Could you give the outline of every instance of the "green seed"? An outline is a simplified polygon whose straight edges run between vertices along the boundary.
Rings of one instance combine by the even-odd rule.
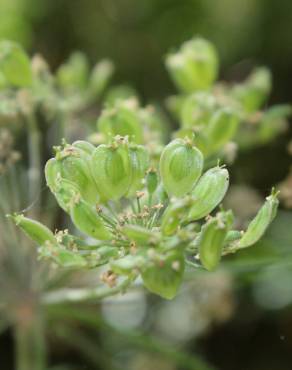
[[[130,187],[132,179],[132,171],[128,146],[125,144],[119,144],[115,145],[101,145],[95,149],[92,158],[92,172],[101,196],[106,200],[117,200],[126,195]]]
[[[91,205],[81,199],[80,199],[71,207],[71,218],[75,226],[81,231],[87,235],[99,240],[109,240],[112,238],[112,234],[110,232],[106,227],[102,219],[94,209]]]
[[[133,100],[129,99],[129,100],[120,101],[116,102],[115,106],[105,109],[98,120],[98,129],[107,139],[109,141],[117,135],[124,136],[128,136],[130,140],[138,144],[143,143],[143,133],[141,121],[139,115],[139,111],[135,105]]]
[[[277,198],[277,193],[273,192],[272,194],[266,198],[266,201],[259,211],[256,216],[249,225],[246,231],[243,235],[238,244],[239,249],[248,247],[256,243],[263,235],[270,224],[273,220],[275,218],[279,202]]]
[[[112,271],[118,274],[123,275],[127,275],[132,274],[133,270],[140,269],[145,265],[146,259],[142,256],[138,255],[134,256],[130,255],[127,255],[126,257],[113,261],[110,263],[110,267]]]
[[[193,199],[193,205],[191,208],[187,219],[190,221],[194,221],[206,216],[221,202],[225,195],[229,185],[229,174],[227,169],[217,166],[209,170],[202,176],[192,192],[191,195]]]
[[[53,260],[59,265],[66,268],[78,268],[85,267],[87,264],[86,260],[80,255],[68,250],[59,248],[52,256]]]
[[[90,143],[86,141],[80,140],[73,142],[72,146],[79,149],[83,151],[83,153],[88,155],[90,156],[93,152],[95,148],[95,146]]]
[[[206,133],[209,140],[209,154],[217,151],[222,148],[225,144],[233,138],[237,130],[239,122],[239,118],[234,111],[228,108],[222,108],[215,113],[211,120]]]
[[[181,197],[190,192],[202,173],[203,165],[203,154],[195,147],[181,139],[176,139],[167,145],[161,154],[160,163],[160,174],[165,189],[169,196],[173,195],[177,197]]]
[[[136,191],[141,189],[144,186],[142,181],[145,177],[146,171],[149,165],[149,157],[148,153],[144,147],[139,145],[131,145],[129,148],[130,161],[132,176],[130,187],[126,195],[128,197],[133,197],[136,193]]]
[[[57,201],[60,206],[65,212],[70,213],[71,208],[74,203],[74,199],[75,199],[80,196],[80,189],[72,182],[63,178],[59,177],[57,180],[56,187],[55,191],[53,192]]]
[[[137,225],[126,225],[122,227],[121,232],[125,234],[131,241],[135,241],[137,243],[141,245],[146,245],[154,242],[157,241],[158,237],[154,232],[141,226]]]
[[[182,92],[189,93],[198,89],[200,90],[207,89],[213,82],[216,79],[218,71],[218,58],[216,50],[211,43],[201,38],[195,38],[184,43],[178,52],[167,56],[166,62],[166,66],[175,84]]]
[[[57,188],[58,178],[61,177],[61,173],[62,169],[61,162],[55,159],[56,158],[50,158],[52,159],[48,160],[45,166],[45,175],[46,181],[48,186],[52,192],[55,192]]]
[[[219,213],[215,218],[211,218],[202,228],[199,238],[199,252],[200,260],[202,264],[207,270],[212,271],[216,268],[220,261],[225,239],[229,230],[232,225],[233,221],[233,216],[231,211],[224,213]]]
[[[98,190],[90,171],[88,154],[82,149],[76,148],[78,147],[68,146],[62,151],[56,155],[57,159],[61,162],[61,177],[70,181],[76,185],[79,189],[82,196],[86,201],[92,204],[96,204],[99,200],[99,195]]]
[[[43,245],[47,242],[56,243],[56,239],[53,233],[44,225],[39,222],[26,217],[20,214],[18,215],[11,215],[7,216],[12,219],[15,223],[18,226],[23,230],[25,234],[38,244],[39,246]]]
[[[157,188],[158,184],[158,180],[157,171],[154,169],[152,168],[147,171],[146,182],[146,184],[147,190],[149,194],[153,194]]]
[[[190,200],[189,198],[180,200],[173,201],[175,202],[170,203],[163,214],[161,221],[161,230],[163,234],[163,235],[168,236],[174,235],[178,229],[181,222],[184,217],[184,216],[188,211],[190,204]]]
[[[32,72],[29,58],[23,49],[17,44],[13,42],[7,41],[0,41],[0,72],[3,76],[6,82],[10,85],[18,87],[25,87],[31,85],[32,81]]]
[[[150,266],[145,269],[142,273],[142,277],[144,284],[149,291],[154,293],[166,299],[170,299],[174,298],[181,284],[183,277],[185,264],[184,259],[182,252],[177,250],[174,250],[167,253],[166,255],[158,256],[157,260],[151,262]]]

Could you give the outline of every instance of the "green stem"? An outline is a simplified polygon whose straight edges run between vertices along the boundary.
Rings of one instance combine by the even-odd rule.
[[[29,169],[28,173],[29,181],[29,201],[31,205],[39,195],[40,197],[41,189],[41,136],[38,127],[36,119],[33,113],[27,116],[29,132],[28,141],[29,163]],[[38,205],[34,205],[29,214],[32,218],[38,218],[40,209]]]
[[[16,361],[15,370],[46,370],[45,358],[46,360],[45,351],[45,345],[43,327],[43,322],[42,318],[39,313],[35,313],[34,315],[28,318],[23,318],[19,320],[15,326],[14,330],[15,346],[15,355]]]
[[[125,291],[131,284],[135,280],[136,274],[125,279],[119,284],[113,288],[107,287],[98,288],[62,289],[46,293],[43,297],[43,303],[48,305],[57,304],[68,302],[81,302],[90,300],[95,301],[121,293],[125,292]]]
[[[77,320],[81,323],[88,326],[92,329],[98,330],[103,329],[106,333],[111,332],[119,338],[121,343],[125,343],[135,348],[139,348],[150,353],[156,353],[170,360],[180,368],[186,370],[214,370],[215,368],[206,362],[198,355],[193,353],[191,355],[178,348],[171,345],[153,336],[134,330],[126,330],[113,327],[101,319],[101,317],[89,311],[77,309],[73,307],[59,306],[54,310],[50,310],[50,315],[69,318],[70,319]]]

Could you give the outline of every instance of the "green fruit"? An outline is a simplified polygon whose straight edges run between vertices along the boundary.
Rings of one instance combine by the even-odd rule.
[[[90,156],[88,154],[84,149],[84,144],[82,149],[77,147],[80,143],[74,146],[67,146],[60,152],[56,154],[56,158],[60,161],[61,164],[60,169],[61,177],[68,180],[73,183],[77,186],[80,192],[83,199],[92,204],[96,204],[99,200],[99,196],[98,189],[92,176],[90,168],[89,161]]]
[[[237,130],[239,123],[239,117],[234,111],[229,108],[222,108],[213,115],[211,120],[207,128],[206,132],[209,142],[209,148],[208,152],[209,154],[217,151],[222,148],[225,144],[233,138]]]
[[[149,194],[153,194],[156,190],[158,185],[158,179],[157,172],[155,169],[151,168],[147,171],[146,182],[146,184],[147,190]]]
[[[85,89],[87,82],[88,84],[89,70],[89,65],[88,61],[86,57],[83,53],[79,52],[75,52],[70,55],[69,59],[66,63],[61,65],[57,71],[56,78],[57,76],[57,81],[61,88],[67,91],[72,92]]]
[[[143,256],[137,255],[133,256],[131,255],[127,255],[126,257],[112,261],[110,265],[111,270],[117,274],[124,275],[128,275],[132,274],[134,270],[140,270],[144,265],[146,261],[146,260]]]
[[[158,235],[152,231],[143,227],[142,226],[129,224],[122,227],[121,232],[127,236],[130,240],[135,242],[139,244],[140,245],[146,245],[154,242],[158,240]]]
[[[199,238],[199,252],[200,260],[202,264],[207,270],[212,271],[216,268],[220,261],[223,247],[228,232],[233,222],[233,216],[231,211],[223,213],[219,213],[215,218],[211,218],[202,228]]]
[[[52,256],[52,258],[54,262],[63,267],[68,268],[81,268],[86,266],[87,264],[85,259],[80,255],[68,250],[59,248]]]
[[[72,146],[79,149],[83,151],[84,155],[86,155],[86,154],[90,156],[93,152],[95,148],[95,146],[90,143],[86,141],[80,140],[73,142]]]
[[[92,156],[92,173],[102,198],[106,200],[117,200],[126,195],[130,188],[132,177],[132,170],[128,145],[121,143],[116,145],[101,145],[96,148]]]
[[[179,250],[174,250],[167,253],[166,255],[160,256],[159,261],[151,262],[150,266],[145,269],[142,274],[142,277],[144,284],[149,291],[159,295],[166,299],[172,299],[177,293],[178,289],[180,286],[183,278],[185,263],[183,254]]]
[[[93,208],[91,205],[79,198],[71,208],[71,218],[75,226],[81,231],[87,235],[98,240],[109,240],[112,238],[112,234],[105,225],[103,220]]]
[[[272,194],[268,197],[267,197],[266,201],[259,211],[256,216],[249,225],[246,231],[241,238],[238,243],[238,248],[245,248],[250,246],[256,243],[263,235],[270,224],[273,220],[275,218],[279,202],[277,198],[277,193],[272,192]]]
[[[190,199],[186,198],[184,198],[170,203],[164,212],[161,221],[161,227],[160,227],[163,234],[163,235],[168,236],[174,235],[177,231],[181,222],[184,218],[185,215],[188,211],[190,204]]]
[[[203,154],[195,147],[181,139],[176,139],[167,145],[161,154],[160,163],[160,173],[163,185],[169,196],[172,195],[177,197],[181,197],[190,192],[202,173],[203,165]]]
[[[149,165],[149,155],[144,146],[136,145],[131,145],[129,148],[130,161],[132,173],[132,177],[130,187],[127,193],[127,197],[131,197],[135,195],[137,190],[140,190],[143,186],[143,182],[142,182],[145,177],[146,171]]]
[[[202,176],[192,192],[191,195],[193,199],[193,204],[189,212],[188,219],[189,221],[193,221],[197,220],[206,216],[221,202],[225,195],[229,185],[229,174],[227,169],[217,166],[209,170]]]
[[[29,237],[34,241],[40,246],[45,244],[47,242],[56,243],[56,239],[53,233],[44,225],[36,221],[19,214],[14,216],[10,215],[8,217],[12,218],[16,225],[20,227],[28,237]]]
[[[61,176],[62,167],[61,162],[55,159],[56,158],[52,158],[47,161],[47,162],[45,166],[45,174],[46,182],[48,186],[52,192],[55,192],[57,188],[58,180]]]
[[[218,104],[215,98],[212,94],[205,92],[200,92],[189,95],[183,102],[181,108],[180,115],[180,119],[182,123],[182,127],[186,129],[198,128],[207,126],[213,114],[218,107]]]
[[[124,136],[128,136],[130,140],[138,144],[143,143],[143,131],[141,121],[139,114],[139,110],[133,105],[134,100],[128,99],[130,100],[120,101],[116,102],[115,106],[105,109],[98,120],[98,130],[109,140],[110,140],[117,135]]]
[[[265,67],[261,67],[252,72],[248,79],[242,84],[235,86],[231,92],[233,97],[235,97],[241,104],[244,110],[248,113],[256,112],[265,102],[270,92],[271,88],[271,74],[269,70]]]
[[[24,87],[28,86],[32,84],[32,72],[29,58],[23,49],[17,44],[13,42],[7,41],[0,41],[0,72],[3,76],[6,82],[11,85],[17,87]]]
[[[66,179],[59,177],[57,181],[57,184],[56,189],[53,193],[59,205],[65,212],[70,213],[72,207],[74,203],[74,200],[80,197],[80,190],[77,186],[77,185],[70,181]]]
[[[201,38],[195,38],[184,43],[178,52],[168,55],[166,59],[166,66],[176,86],[184,93],[190,93],[196,90],[200,90],[209,88],[216,78],[218,73],[218,58],[216,50],[211,43]]]

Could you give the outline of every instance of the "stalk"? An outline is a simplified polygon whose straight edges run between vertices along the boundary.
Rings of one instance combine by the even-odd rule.
[[[46,368],[45,342],[44,337],[43,318],[38,309],[33,311],[27,316],[22,313],[19,318],[14,328],[15,350],[15,370],[45,370]]]
[[[29,169],[28,173],[29,185],[29,203],[32,204],[41,193],[41,138],[36,119],[33,113],[32,113],[27,116],[28,121],[29,133],[28,140],[29,162]],[[34,207],[29,211],[29,216],[33,218],[39,218],[39,201],[38,204],[34,204]]]

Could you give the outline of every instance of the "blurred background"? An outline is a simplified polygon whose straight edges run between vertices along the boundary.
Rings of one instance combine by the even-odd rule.
[[[76,326],[67,326],[57,319],[77,320],[77,312],[68,308],[63,315],[55,313],[53,325],[59,329],[50,337],[50,366],[61,363],[70,365],[54,369],[116,369],[142,370],[207,369],[188,356],[197,353],[215,368],[225,370],[290,370],[292,362],[292,212],[282,204],[280,213],[264,240],[251,251],[241,252],[239,258],[229,258],[218,272],[196,275],[177,298],[171,303],[145,296],[141,291],[133,292],[124,299],[106,301],[100,306],[86,307],[88,316]],[[218,49],[221,62],[220,78],[229,81],[241,81],[256,65],[267,65],[273,72],[273,90],[269,103],[292,103],[292,2],[288,0],[178,0],[0,0],[0,39],[5,38],[20,42],[30,54],[41,53],[54,71],[75,50],[84,51],[92,63],[104,57],[111,59],[116,67],[114,83],[129,83],[136,89],[144,103],[164,101],[165,97],[175,92],[163,63],[166,53],[194,35],[200,35],[212,41]],[[226,202],[234,209],[244,223],[273,185],[281,182],[288,176],[291,159],[287,150],[292,132],[291,128],[267,146],[256,148],[240,154],[231,169],[233,187]],[[0,337],[0,368],[4,370],[14,369],[12,336],[9,330],[4,330]],[[109,356],[114,356],[116,366],[109,364]],[[152,336],[142,335],[150,331]]]

